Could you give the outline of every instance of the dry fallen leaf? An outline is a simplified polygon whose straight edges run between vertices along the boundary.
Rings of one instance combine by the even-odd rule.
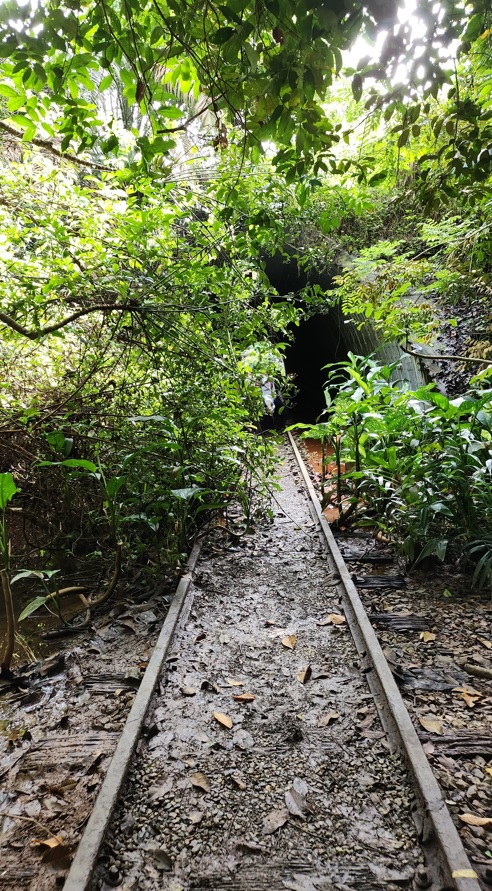
[[[64,846],[65,842],[61,836],[53,836],[47,839],[39,839],[35,838],[31,840],[31,846],[44,846],[48,848],[54,848],[60,846]]]
[[[441,735],[443,734],[442,722],[440,719],[433,717],[423,717],[419,716],[419,722],[423,728],[432,733],[435,733]]]
[[[476,697],[480,697],[482,695],[479,691],[472,687],[467,685],[462,686],[453,688],[452,692],[462,693],[466,693],[470,696]]]
[[[470,825],[477,826],[486,826],[492,824],[492,817],[483,817],[470,813],[459,814],[459,819],[463,822]]]
[[[295,634],[291,634],[284,637],[281,642],[284,647],[293,650],[296,644],[297,638]]]
[[[480,696],[472,696],[465,692],[464,691],[461,695],[466,704],[469,708],[473,708],[479,700]]]
[[[171,871],[173,867],[173,861],[166,849],[160,846],[151,843],[143,847],[152,857],[158,869],[167,872]]]
[[[243,686],[244,684],[245,683],[235,679],[227,679],[227,684],[231,686],[236,687]]]
[[[332,625],[343,625],[347,621],[345,617],[340,615],[340,613],[330,613],[326,618],[330,621],[323,623],[328,625],[331,622]]]
[[[360,736],[365,738],[374,740],[383,739],[385,735],[384,731],[373,730],[367,729],[369,730],[364,730],[360,732]]]
[[[300,778],[296,777],[293,782],[291,787],[285,794],[285,802],[289,813],[300,818],[304,818],[307,807],[306,798],[308,791],[308,787],[306,782]]]
[[[210,792],[210,784],[208,778],[201,772],[194,772],[189,778],[192,785],[201,789],[206,792]]]
[[[233,725],[232,719],[228,716],[220,712],[214,711],[213,716],[215,720],[227,728],[231,729]]]
[[[419,636],[421,640],[425,643],[430,642],[435,640],[437,636],[436,634],[428,631],[422,631]]]
[[[270,812],[263,820],[263,834],[272,834],[286,824],[289,817],[289,811],[285,806],[284,808],[276,809]]]
[[[196,693],[196,689],[193,688],[189,686],[184,686],[180,688],[181,693],[185,696],[194,696]]]
[[[467,686],[453,688],[453,693],[459,693],[466,704],[469,708],[473,708],[482,696],[480,692],[471,687]]]
[[[492,768],[488,767],[486,769],[485,767],[485,772],[489,774],[492,778]]]
[[[480,637],[478,637],[479,642],[483,644],[487,649],[492,649],[492,642],[486,639],[484,639]]]
[[[193,643],[197,643],[206,638],[206,632],[201,632],[194,638]]]
[[[163,798],[171,792],[174,782],[172,777],[167,777],[165,781],[158,786],[154,786],[150,787],[149,792],[151,792],[151,802],[153,802]]]
[[[300,670],[297,676],[298,681],[303,684],[307,683],[311,677],[312,671],[311,665],[309,665],[305,668]]]
[[[332,722],[336,720],[340,717],[339,713],[333,710],[331,710],[321,717],[318,723],[318,727],[323,727],[328,726]]]
[[[230,780],[236,785],[238,789],[242,791],[246,790],[247,786],[246,782],[240,776],[236,774],[237,775],[231,775]]]
[[[238,702],[251,702],[255,700],[256,699],[256,695],[251,693],[246,692],[238,695],[233,695],[233,699]]]

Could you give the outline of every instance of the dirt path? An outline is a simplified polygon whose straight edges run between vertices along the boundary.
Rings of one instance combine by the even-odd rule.
[[[187,891],[191,889],[291,889],[295,891],[325,891],[408,887],[421,858],[411,813],[414,797],[399,756],[392,753],[379,721],[346,624],[334,624],[326,617],[340,613],[335,576],[312,521],[304,491],[287,472],[287,458],[274,508],[274,521],[244,539],[240,547],[201,556],[190,612],[172,647],[167,673],[148,719],[149,738],[138,751],[93,888]]]

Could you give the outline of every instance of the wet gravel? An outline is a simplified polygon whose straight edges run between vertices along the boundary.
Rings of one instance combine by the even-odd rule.
[[[489,887],[492,881],[492,838],[488,821],[492,807],[492,639],[492,604],[488,595],[470,589],[470,577],[459,573],[454,567],[431,564],[428,568],[405,576],[405,586],[395,590],[360,587],[361,600],[373,622],[386,658],[393,672],[426,754],[443,791],[446,802],[473,866]],[[363,571],[366,576],[382,572],[381,566],[372,567],[359,561],[368,553],[382,553],[385,548],[373,540],[354,537],[348,534],[339,536],[338,542],[349,569],[357,577]],[[393,562],[387,570],[391,575],[406,568],[394,553]],[[467,814],[477,817],[477,825],[468,824],[461,818]],[[398,627],[398,621],[406,618],[409,624]]]
[[[90,628],[76,637],[50,642],[52,653],[41,662],[16,669],[14,679],[0,684],[0,891],[55,891],[63,886],[66,874],[123,728],[167,610],[170,596],[162,590],[144,603],[119,597],[95,618]]]
[[[413,821],[414,795],[403,764],[385,736],[340,607],[336,573],[320,541],[296,467],[285,458],[280,489],[272,502],[273,518],[230,549],[209,549],[202,554],[193,588],[194,600],[187,620],[172,645],[166,671],[147,720],[147,739],[141,742],[94,879],[93,891],[116,887],[146,891],[227,888],[320,891],[409,887],[422,858]]]

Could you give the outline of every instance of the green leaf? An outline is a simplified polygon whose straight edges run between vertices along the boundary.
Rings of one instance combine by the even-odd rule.
[[[29,603],[26,606],[19,615],[18,619],[19,623],[28,617],[38,609],[46,604],[47,600],[49,599],[49,595],[44,596],[39,596],[35,598]]]
[[[7,108],[9,112],[14,112],[20,109],[24,106],[26,100],[26,96],[22,93],[8,100],[7,104]]]
[[[120,477],[114,477],[107,480],[106,485],[106,490],[107,494],[110,498],[114,499],[120,490],[126,483],[126,476]]]
[[[49,466],[63,466],[74,469],[86,470],[95,474],[98,472],[97,466],[93,462],[83,459],[67,459],[62,461],[48,461],[46,460],[38,462],[38,466],[46,467]]]
[[[389,171],[381,171],[372,175],[368,180],[368,184],[372,186],[376,185],[387,179],[388,175],[389,175]]]
[[[58,570],[23,570],[18,573],[12,578],[11,583],[12,584],[21,579],[26,578],[48,579],[61,571],[57,569]]]
[[[4,510],[15,494],[19,491],[10,472],[0,473],[0,510]]]
[[[100,92],[104,92],[107,88],[111,86],[113,82],[113,76],[110,74],[104,77],[101,81],[99,85],[98,90]]]
[[[109,138],[101,143],[101,148],[104,153],[107,154],[119,147],[119,142],[118,137],[113,133]]]
[[[203,491],[202,487],[191,486],[193,487],[187,487],[176,489],[171,490],[171,494],[180,499],[184,500],[188,500],[198,493]]]
[[[226,27],[222,27],[217,30],[211,39],[210,42],[217,45],[221,45],[225,43],[236,34],[236,29],[232,27],[228,26]]]
[[[400,135],[400,136],[397,143],[398,148],[401,148],[405,146],[408,141],[410,133],[410,132],[409,128],[404,128]]]
[[[11,87],[6,84],[0,84],[0,95],[8,98],[13,97],[11,98],[16,98],[19,96],[19,92],[15,89]],[[24,101],[25,99],[25,93],[24,95]]]
[[[360,100],[362,95],[363,83],[362,78],[360,74],[355,74],[352,80],[351,86],[353,95],[356,102]]]
[[[66,437],[64,433],[59,431],[54,431],[46,435],[46,439],[49,445],[57,452],[61,453],[64,457],[68,457],[73,446],[73,438]]]
[[[93,462],[83,459],[67,459],[59,463],[63,466],[76,469],[81,469],[86,470],[92,473],[97,473],[97,466]]]
[[[31,123],[31,125],[25,129],[22,139],[23,142],[29,142],[35,137],[36,133],[36,128],[35,124]]]
[[[433,125],[433,132],[436,139],[437,139],[440,133],[444,123],[444,121],[442,117],[441,117],[436,120],[435,121]]]
[[[167,106],[162,106],[159,110],[159,116],[160,116],[174,120],[179,120],[185,116],[185,112],[180,108],[174,105],[169,105]]]
[[[10,119],[12,122],[23,129],[30,127],[32,123],[30,118],[25,115],[12,115]]]

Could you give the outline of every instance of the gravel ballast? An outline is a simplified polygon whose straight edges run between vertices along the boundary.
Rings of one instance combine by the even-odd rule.
[[[147,719],[147,739],[140,744],[93,883],[93,890],[117,886],[126,889],[181,891],[220,888],[320,891],[409,887],[422,859],[413,820],[414,796],[401,759],[386,738],[338,600],[336,569],[329,564],[292,461],[286,458],[282,469],[281,488],[272,501],[273,519],[229,549],[205,548],[196,573],[191,611],[168,656],[166,673]]]

